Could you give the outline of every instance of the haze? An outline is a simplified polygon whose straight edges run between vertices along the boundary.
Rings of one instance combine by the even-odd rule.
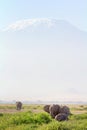
[[[78,1],[73,0],[69,1],[69,0],[64,1],[64,0],[58,1],[60,0],[36,0],[38,1],[30,0],[18,0],[20,1],[15,0],[14,2],[10,0],[6,1],[5,0],[1,0],[0,7],[0,100],[30,100],[57,101],[87,101],[87,59],[87,19],[86,15],[87,9],[86,4],[87,6],[87,0],[76,0]]]

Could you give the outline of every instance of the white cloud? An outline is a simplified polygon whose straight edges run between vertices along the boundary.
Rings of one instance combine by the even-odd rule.
[[[51,26],[55,25],[56,20],[47,18],[38,18],[36,19],[28,19],[17,21],[16,22],[11,24],[7,27],[4,29],[2,30],[5,31],[13,31],[22,30],[28,27],[32,27],[30,26],[35,27],[36,27],[41,24],[43,24],[47,26],[48,27],[53,27]]]

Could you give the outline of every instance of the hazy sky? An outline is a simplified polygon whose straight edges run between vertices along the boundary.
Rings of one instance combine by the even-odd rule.
[[[82,47],[72,47],[71,44],[68,48],[68,43],[63,47],[59,45],[60,49],[53,46],[55,45],[49,46],[50,40],[46,41],[43,39],[47,36],[43,36],[38,37],[38,34],[30,33],[23,33],[16,29],[22,29],[28,26],[34,25],[42,20],[45,21],[48,26],[52,26],[53,21],[49,21],[50,18],[54,19],[67,21],[77,28],[80,32],[81,29],[87,37],[87,16],[86,18],[87,12],[87,0],[13,0],[15,1],[9,0],[0,0],[0,41],[0,96],[0,100],[58,100],[56,101],[63,100],[87,100],[86,93],[87,95],[87,63],[86,59],[87,53],[86,46],[86,42],[84,36],[83,39],[84,43],[82,43]],[[13,36],[12,32],[7,32],[8,30],[13,31],[11,30],[16,30],[14,36]],[[75,37],[75,45],[77,40]],[[35,40],[38,41],[35,45]],[[48,40],[50,36],[47,35]],[[79,41],[83,40],[79,38]],[[27,44],[30,40],[29,45]],[[47,44],[44,45],[45,41]],[[19,23],[15,21],[20,21]],[[63,40],[62,38],[62,42],[64,42]],[[41,42],[40,46],[39,42]],[[41,29],[41,24],[40,27]]]
[[[85,0],[13,0],[15,1],[9,0],[0,0],[0,28],[1,28],[13,22],[21,19],[34,18],[53,18],[62,19],[70,21],[70,22],[78,27],[83,30],[86,30],[87,32],[87,19],[86,15],[87,11],[87,1]]]

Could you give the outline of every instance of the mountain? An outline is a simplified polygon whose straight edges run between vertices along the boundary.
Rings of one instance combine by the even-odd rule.
[[[29,19],[31,20],[26,20],[15,22],[15,23],[8,26],[4,31],[2,35],[4,35],[3,37],[5,38],[8,43],[8,46],[18,47],[18,46],[24,49],[25,48],[30,47],[34,45],[35,46],[46,46],[46,45],[50,46],[54,46],[58,47],[62,46],[71,47],[87,47],[86,45],[87,41],[87,32],[82,31],[77,28],[68,22],[63,20],[49,19]],[[17,46],[16,44],[17,42]]]
[[[0,57],[1,66],[0,71],[1,75],[0,76],[0,81],[1,79],[0,86],[4,88],[0,93],[1,96],[3,94],[4,97],[8,97],[12,99],[12,96],[16,101],[20,96],[23,100],[27,100],[29,98],[37,100],[39,99],[44,101],[46,99],[50,101],[57,100],[57,99],[75,101],[75,99],[79,100],[86,99],[87,89],[86,91],[87,83],[87,32],[82,31],[68,22],[63,20],[49,19],[27,19],[29,20],[24,20],[16,22],[3,29],[0,33],[1,37],[0,52],[1,56]],[[4,93],[4,89],[8,90],[10,91]],[[63,95],[63,97],[60,96]]]

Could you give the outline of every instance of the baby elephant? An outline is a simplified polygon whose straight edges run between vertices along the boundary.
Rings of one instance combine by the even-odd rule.
[[[55,119],[58,121],[63,121],[68,120],[68,115],[64,113],[59,113],[59,114],[55,116]]]
[[[17,110],[21,110],[22,106],[22,104],[19,100],[17,103],[16,101],[16,108]]]

